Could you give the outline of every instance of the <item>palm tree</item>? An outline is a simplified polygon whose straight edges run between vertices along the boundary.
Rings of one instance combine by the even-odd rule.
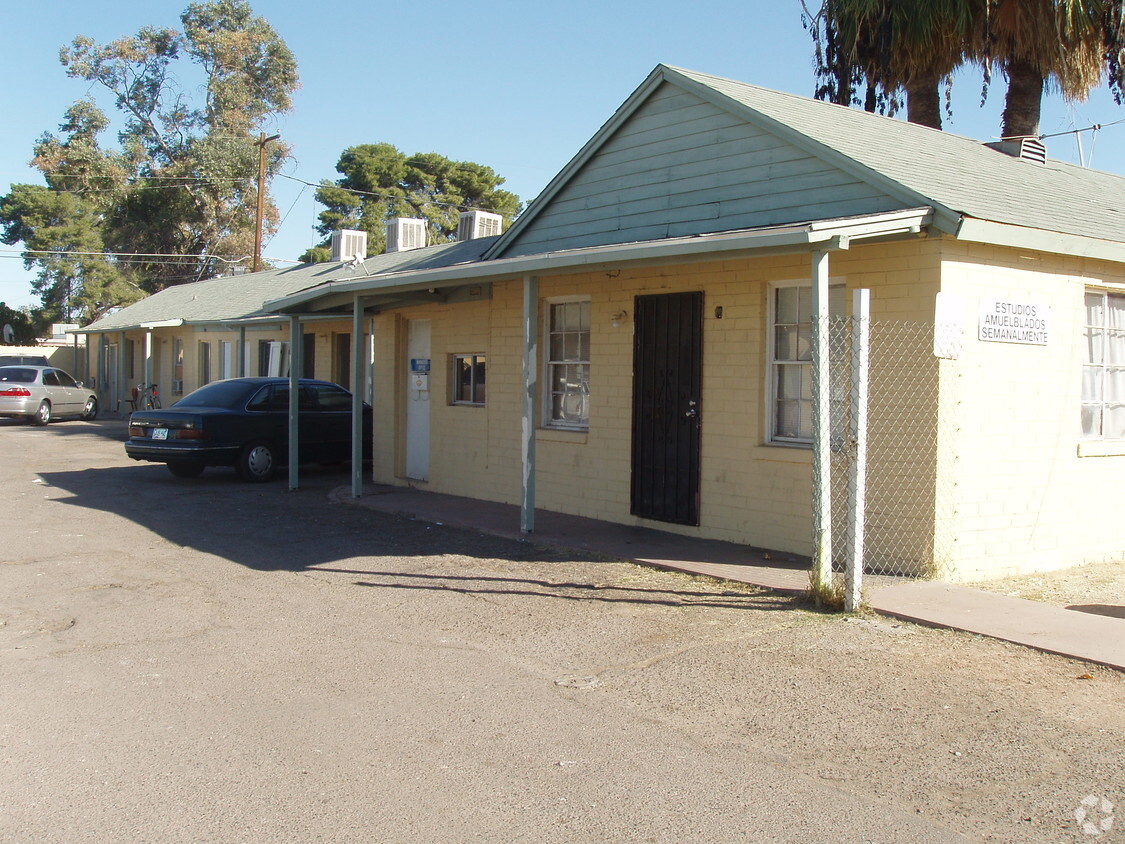
[[[1125,53],[1125,0],[933,0],[919,3],[908,0],[824,0],[816,16],[804,9],[815,39],[819,74],[825,81],[817,95],[831,94],[835,102],[853,102],[855,85],[861,80],[882,90],[884,98],[893,98],[898,90],[907,93],[908,120],[940,129],[939,85],[966,61],[983,65],[987,81],[998,68],[1008,81],[1002,124],[1002,137],[1037,136],[1042,95],[1050,84],[1069,99],[1081,99],[1106,76],[1119,104],[1123,100]]]
[[[941,129],[939,88],[966,59],[966,51],[976,24],[986,7],[987,0],[823,0],[820,10],[814,15],[805,8],[806,19],[811,25],[817,46],[818,71],[823,81],[818,95],[846,105],[855,102],[854,91],[860,82],[867,85],[866,109],[873,112],[880,98],[894,107],[897,92],[905,92],[908,121]]]

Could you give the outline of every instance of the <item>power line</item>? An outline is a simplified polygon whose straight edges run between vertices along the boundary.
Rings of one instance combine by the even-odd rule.
[[[278,172],[277,177],[288,179],[307,186],[317,188],[329,187],[360,196],[367,196],[382,199],[394,200],[398,199],[411,202],[408,196],[367,191],[346,187],[333,182],[314,183]],[[478,207],[463,203],[451,203],[428,199],[418,204],[431,205],[459,209],[478,209]],[[493,209],[479,208],[480,210],[498,213]]]
[[[218,255],[206,253],[137,253],[104,251],[17,249],[0,249],[0,257],[19,258],[26,254],[54,256],[93,256],[111,258],[123,263],[145,263],[179,265],[184,261],[172,261],[150,260],[171,258],[176,259],[205,260],[217,260],[229,264],[238,264],[251,258],[251,255],[238,258],[228,258]]]

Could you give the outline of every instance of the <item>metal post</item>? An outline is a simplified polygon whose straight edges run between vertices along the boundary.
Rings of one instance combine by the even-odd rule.
[[[851,370],[851,426],[852,458],[849,469],[848,504],[848,553],[845,576],[845,611],[856,612],[862,603],[862,583],[864,571],[866,456],[870,330],[870,292],[867,288],[853,291]]]
[[[303,366],[303,354],[301,340],[301,328],[299,317],[291,316],[289,320],[290,354],[290,363],[289,379],[290,387],[288,425],[288,468],[289,490],[297,490],[299,483],[298,461],[299,455],[299,405],[300,373]]]
[[[237,371],[238,377],[244,377],[247,375],[246,366],[247,362],[246,347],[246,327],[243,325],[239,325],[239,343],[237,361]]]
[[[144,380],[146,395],[152,396],[153,371],[152,348],[152,340],[153,328],[146,328],[144,336],[144,353],[145,357],[144,372]],[[149,401],[145,401],[142,407],[147,407]]]
[[[814,588],[828,590],[832,584],[831,490],[830,485],[830,416],[829,259],[827,251],[815,251],[811,255],[812,273],[811,356],[813,400],[813,522],[814,544],[812,578]]]
[[[364,362],[365,342],[364,344],[363,299],[357,295],[353,297],[351,390],[352,394],[351,464],[352,486],[352,498],[362,497],[363,481],[363,398],[366,369]]]
[[[116,384],[115,389],[115,407],[118,413],[124,401],[125,391],[124,392],[125,369],[125,355],[127,346],[126,339],[126,332],[122,330],[119,334],[118,353],[116,356],[115,377]]]
[[[521,533],[530,533],[534,531],[535,508],[535,402],[537,382],[538,292],[538,278],[525,275],[523,289],[524,347],[523,351],[524,391],[522,406],[522,430],[521,434],[522,456],[521,512]]]

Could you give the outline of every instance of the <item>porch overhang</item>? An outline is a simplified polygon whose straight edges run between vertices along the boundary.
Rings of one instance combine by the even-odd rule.
[[[619,267],[626,264],[655,265],[679,264],[710,260],[847,249],[851,242],[921,236],[933,220],[933,209],[927,206],[902,210],[794,224],[649,241],[579,248],[428,269],[354,278],[333,279],[310,289],[264,303],[263,310],[275,313],[307,315],[326,312],[349,313],[356,295],[362,295],[368,308],[401,307],[457,295],[457,290],[468,299],[473,297],[473,288],[491,282],[533,275],[539,277]]]

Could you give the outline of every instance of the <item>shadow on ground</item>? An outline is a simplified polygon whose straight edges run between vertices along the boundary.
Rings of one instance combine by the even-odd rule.
[[[364,588],[455,591],[470,594],[518,595],[568,600],[789,610],[800,604],[796,599],[743,586],[729,588],[713,580],[705,587],[685,581],[682,589],[661,588],[668,582],[630,581],[630,571],[601,554],[543,547],[529,541],[487,535],[471,529],[429,523],[330,501],[329,493],[349,481],[349,467],[301,467],[301,488],[290,492],[284,479],[264,484],[243,484],[231,469],[210,468],[198,479],[175,479],[161,464],[140,464],[37,473],[43,484],[66,495],[52,494],[57,504],[110,514],[142,526],[172,544],[222,558],[254,570],[333,573],[354,576],[353,584]],[[594,570],[589,582],[560,570],[557,580],[541,569],[523,569],[508,576],[470,571],[474,559],[528,564],[581,563],[608,566],[603,575]],[[84,434],[111,437],[124,426],[111,424],[82,425]],[[38,431],[55,437],[56,427]]]

